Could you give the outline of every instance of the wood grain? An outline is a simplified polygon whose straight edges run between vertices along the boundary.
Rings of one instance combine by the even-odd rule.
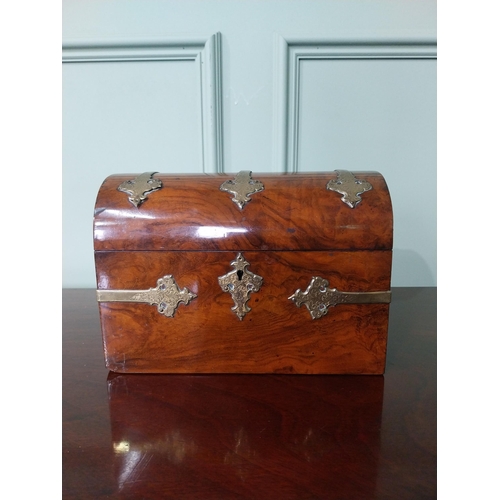
[[[121,375],[110,375],[108,382],[113,447],[117,451],[115,461],[115,482],[124,487],[129,495],[140,498],[144,491],[143,478],[147,473],[149,494],[160,498],[167,489],[169,498],[183,498],[186,488],[198,492],[199,498],[261,498],[265,499],[322,498],[325,482],[341,491],[351,490],[352,498],[371,498],[376,484],[376,457],[379,453],[379,435],[383,398],[384,377],[314,378],[314,385],[303,379],[298,385],[283,378],[250,377],[215,379]],[[176,467],[182,468],[187,485],[180,486]],[[220,473],[226,470],[224,484],[220,485]],[[327,459],[331,467],[317,468]],[[131,469],[132,456],[137,466]],[[365,464],[363,477],[360,464]],[[240,393],[236,402],[232,395]],[[207,433],[206,424],[213,430]]]
[[[368,180],[374,188],[362,194],[362,202],[353,210],[341,201],[341,195],[327,190],[326,183],[337,175],[332,172],[326,173],[289,174],[275,175],[254,173],[252,178],[263,181],[265,190],[255,194],[241,212],[231,200],[231,195],[220,190],[220,184],[235,177],[228,175],[186,175],[180,176],[156,174],[155,178],[162,179],[163,188],[150,194],[145,202],[137,208],[130,203],[126,194],[116,189],[125,180],[133,179],[136,174],[110,176],[104,181],[96,201],[94,223],[95,250],[197,250],[212,251],[229,250],[233,251],[266,250],[388,250],[392,249],[393,223],[391,200],[384,178],[377,172],[355,172],[357,178]]]
[[[314,173],[288,175],[254,174],[253,178],[264,183],[264,190],[252,196],[250,203],[241,210],[231,200],[232,195],[219,189],[221,184],[233,176],[211,175],[154,175],[164,183],[161,189],[151,193],[139,208],[130,203],[126,194],[116,189],[122,182],[135,176],[114,175],[105,180],[97,198],[94,222],[94,239],[98,290],[146,290],[155,286],[159,278],[171,273],[181,289],[186,287],[198,297],[187,306],[180,305],[174,318],[165,318],[151,305],[120,302],[101,302],[100,308],[105,356],[108,369],[123,373],[293,373],[380,374],[384,372],[389,308],[387,304],[339,305],[323,318],[313,321],[305,307],[298,309],[288,298],[298,289],[305,291],[314,275],[330,280],[330,287],[346,292],[389,291],[392,259],[392,209],[388,189],[382,176],[375,172],[355,172],[356,177],[371,182],[373,189],[362,194],[362,201],[354,210],[342,202],[340,194],[326,189],[328,181],[336,177],[336,173]],[[230,263],[240,251],[250,263],[250,271],[263,277],[264,285],[248,302],[252,310],[241,322],[231,309],[233,302],[231,296],[220,289],[217,279],[232,270]]]
[[[384,376],[188,375],[109,374],[104,367],[98,308],[94,290],[64,290],[62,314],[62,497],[66,500],[125,499],[281,499],[424,500],[436,498],[436,288],[394,288],[391,308],[386,372]]]
[[[389,304],[347,304],[334,307],[321,319],[313,320],[305,307],[298,308],[287,298],[299,288],[305,290],[313,276],[321,276],[329,280],[331,288],[352,292],[382,291],[390,289],[391,251],[362,251],[358,252],[245,252],[244,256],[250,263],[249,270],[264,278],[260,292],[252,294],[248,304],[252,309],[241,322],[231,309],[233,302],[231,296],[220,288],[217,278],[231,270],[230,263],[237,254],[230,252],[96,252],[98,289],[146,289],[156,286],[157,278],[172,273],[180,288],[186,287],[198,297],[187,306],[180,304],[174,318],[167,318],[158,313],[156,307],[145,304],[102,302],[100,308],[106,362],[109,369],[119,372],[224,373],[384,373]]]

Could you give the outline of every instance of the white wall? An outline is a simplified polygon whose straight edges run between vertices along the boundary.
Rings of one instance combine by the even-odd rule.
[[[154,171],[168,172],[305,171],[345,169],[352,170],[379,170],[386,178],[392,195],[395,223],[393,286],[435,286],[436,278],[436,2],[383,1],[225,0],[148,1],[63,0],[63,283],[67,287],[95,287],[92,239],[93,205],[100,182],[111,173]]]

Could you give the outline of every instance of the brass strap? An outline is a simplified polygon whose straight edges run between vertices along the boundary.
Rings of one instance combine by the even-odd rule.
[[[129,302],[146,303],[150,303],[150,290],[97,290],[97,302]]]
[[[319,277],[313,277],[305,292],[303,292],[299,289],[289,298],[299,307],[305,304],[311,315],[312,319],[318,319],[328,313],[329,307],[334,307],[340,304],[360,304],[391,303],[391,291],[363,292],[344,292],[329,288],[329,283],[326,279]]]
[[[158,312],[168,317],[173,317],[180,302],[187,305],[198,295],[192,293],[186,287],[181,291],[172,275],[167,275],[157,280],[157,286],[148,290],[97,290],[97,302],[127,302],[144,303],[157,306]]]
[[[391,303],[391,291],[367,292],[344,292],[336,291],[339,295],[339,303],[352,304],[358,304],[381,303]]]
[[[387,304],[391,302],[391,291],[361,292],[344,292],[329,288],[329,283],[326,279],[319,277],[313,277],[305,292],[298,289],[289,299],[299,307],[305,304],[311,315],[312,319],[318,319],[327,314],[329,308],[342,304]],[[167,275],[157,281],[157,287],[146,290],[97,290],[97,302],[126,302],[145,303],[157,306],[159,312],[168,317],[173,317],[180,303],[187,305],[197,296],[186,288],[180,290],[172,275]],[[247,304],[250,294],[259,291],[263,281],[261,277],[247,270],[249,264],[240,253],[231,264],[235,269],[219,277],[219,283],[223,291],[230,293],[235,304],[232,310],[240,320],[251,310]]]

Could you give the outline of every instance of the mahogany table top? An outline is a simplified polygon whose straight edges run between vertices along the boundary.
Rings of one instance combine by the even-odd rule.
[[[385,376],[209,375],[122,375],[110,373],[105,369],[95,291],[86,289],[63,289],[63,426],[63,499],[129,498],[134,499],[291,499],[423,499],[436,498],[436,288],[394,288],[390,314],[387,363]]]

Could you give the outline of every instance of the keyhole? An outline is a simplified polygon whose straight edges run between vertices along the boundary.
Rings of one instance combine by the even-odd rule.
[[[243,271],[242,270],[238,270],[237,272],[238,280],[241,281],[243,275]]]

